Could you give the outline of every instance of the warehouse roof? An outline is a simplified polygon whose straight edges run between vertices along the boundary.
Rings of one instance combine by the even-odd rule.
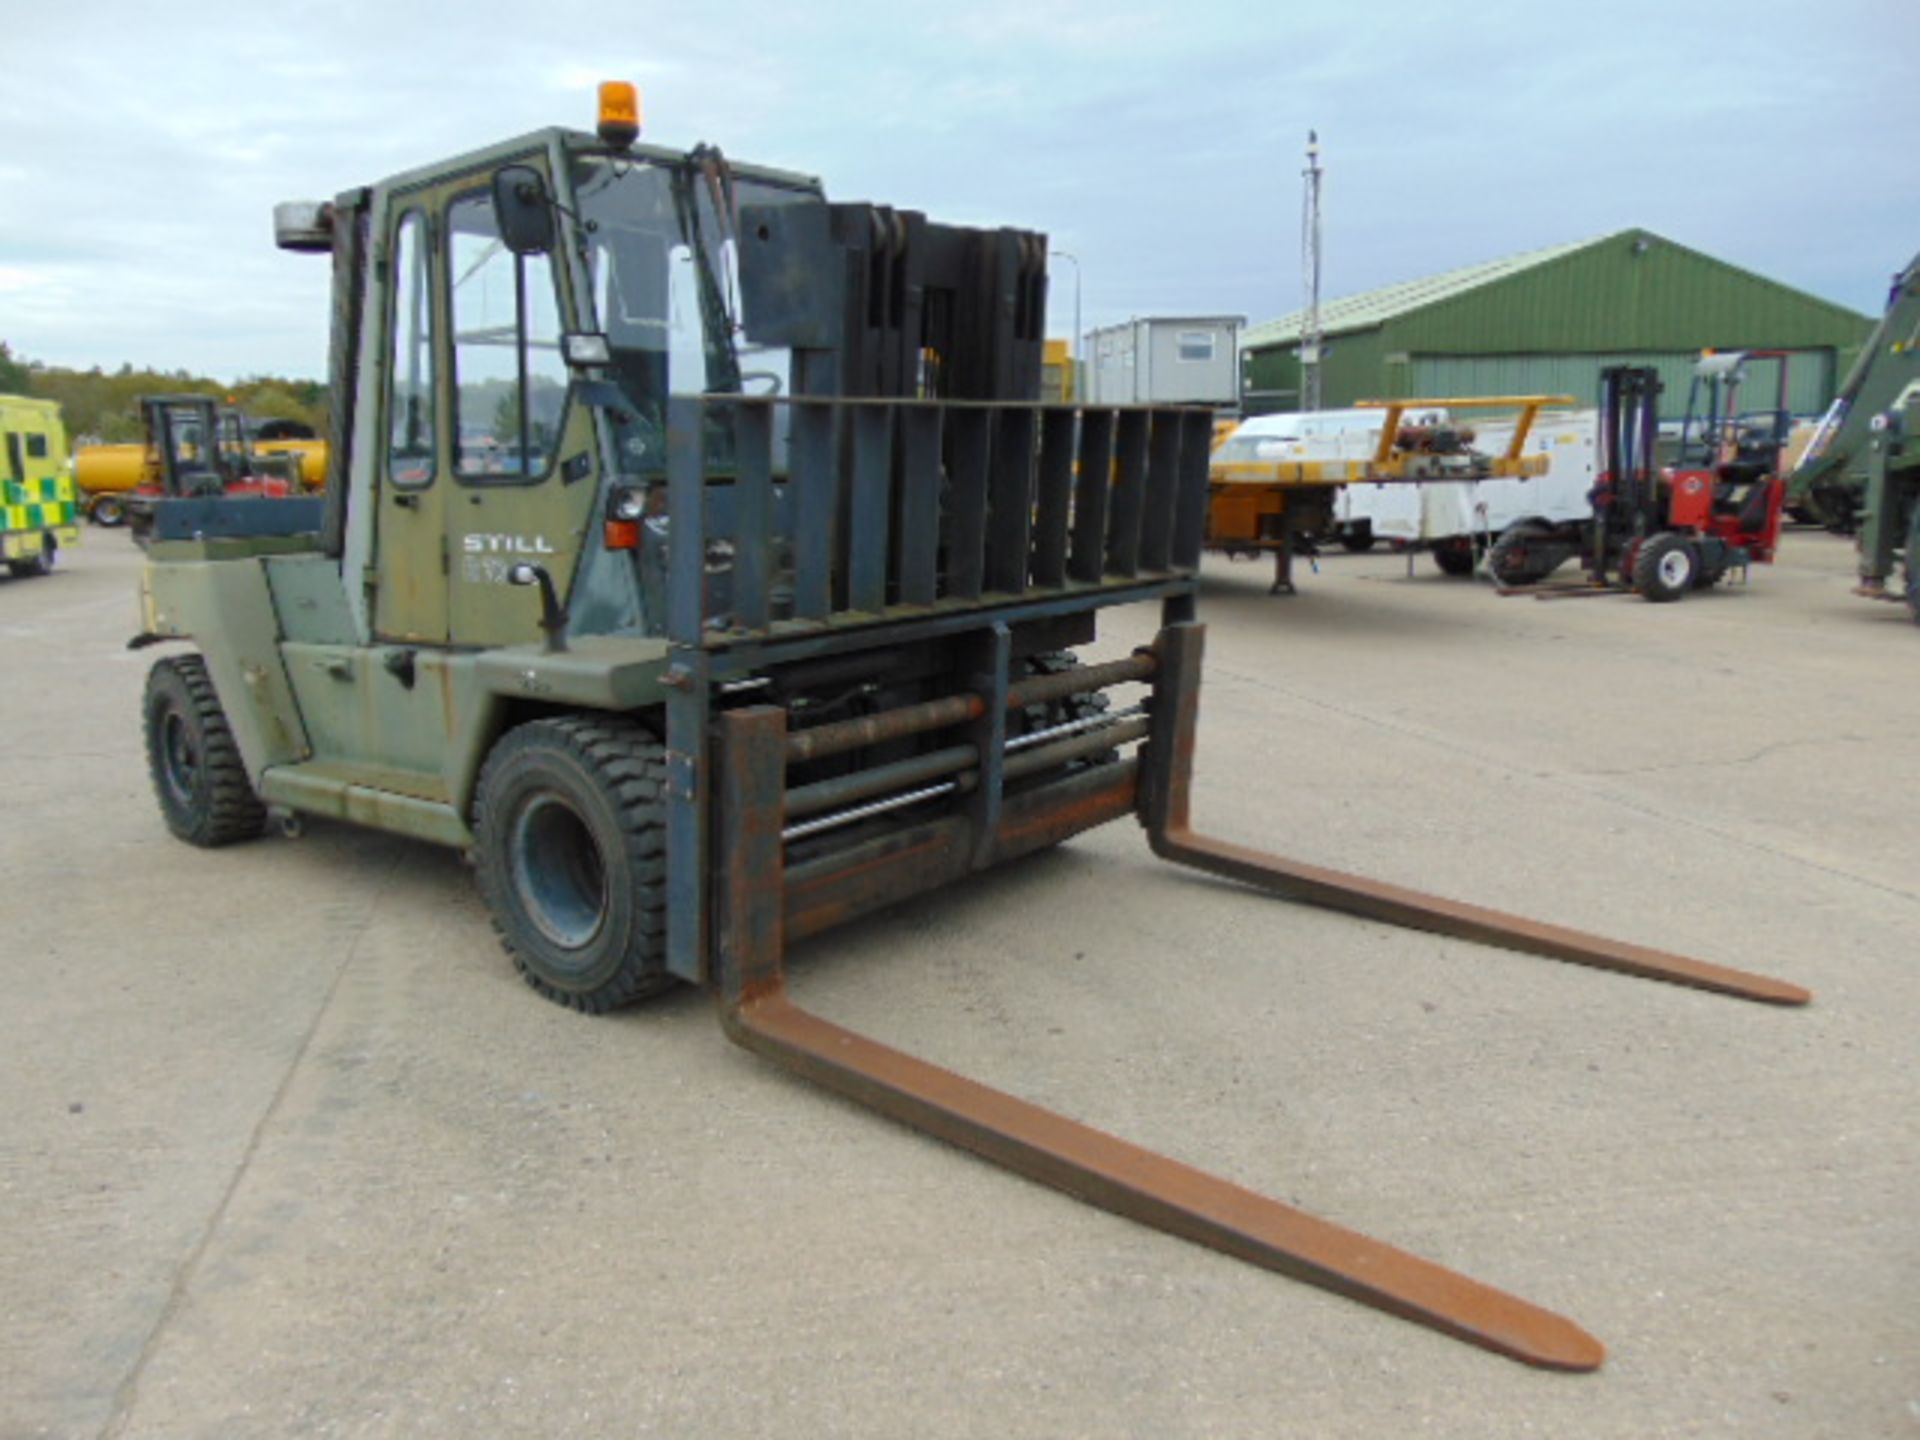
[[[1826,338],[1808,344],[1858,344],[1833,338],[1871,324],[1864,315],[1679,244],[1650,230],[1632,229],[1551,247],[1388,286],[1321,305],[1321,329],[1328,337],[1374,329],[1429,313],[1457,315],[1461,296],[1526,279],[1526,304],[1536,311],[1534,322],[1552,314],[1563,345],[1571,333],[1593,338],[1597,328],[1618,333],[1623,318],[1612,311],[1616,301],[1593,293],[1592,286],[1608,284],[1604,276],[1591,269],[1574,276],[1567,267],[1603,257],[1613,250],[1678,259],[1683,268],[1664,267],[1660,284],[1634,290],[1639,302],[1627,308],[1641,317],[1627,328],[1659,328],[1654,320],[1680,318],[1719,335],[1722,346],[1735,346],[1731,336],[1750,326],[1727,325],[1734,312],[1751,321],[1766,314],[1764,329],[1777,337],[1763,344],[1780,344],[1783,323],[1796,332],[1814,330]],[[1300,340],[1301,310],[1240,333],[1241,350],[1288,348]],[[1557,292],[1532,286],[1532,276],[1549,271],[1570,278]],[[1475,333],[1486,341],[1484,323]]]
[[[1323,303],[1320,310],[1323,334],[1332,335],[1371,328],[1395,317],[1579,251],[1608,237],[1599,237],[1539,249],[1498,260],[1481,263]],[[1305,314],[1303,310],[1246,329],[1241,338],[1242,348],[1258,348],[1299,339]]]

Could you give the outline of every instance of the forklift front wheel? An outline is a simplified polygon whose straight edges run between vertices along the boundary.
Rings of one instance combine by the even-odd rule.
[[[1698,560],[1692,545],[1685,537],[1670,533],[1653,537],[1641,544],[1633,560],[1631,579],[1634,589],[1650,601],[1664,603],[1680,599],[1693,587],[1698,567]]]
[[[496,929],[527,984],[552,1001],[594,1014],[642,1001],[672,986],[665,962],[664,749],[647,730],[625,718],[579,715],[531,722],[514,729],[495,747],[480,776],[474,815],[476,873]]]

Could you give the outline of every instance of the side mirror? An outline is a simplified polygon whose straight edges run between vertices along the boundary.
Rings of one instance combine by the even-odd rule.
[[[496,171],[493,178],[492,194],[496,223],[503,242],[510,251],[521,256],[546,253],[552,249],[555,238],[554,213],[543,178],[537,170],[525,165],[509,165]]]

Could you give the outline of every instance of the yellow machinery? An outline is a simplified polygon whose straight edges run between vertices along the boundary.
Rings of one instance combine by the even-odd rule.
[[[1047,403],[1067,404],[1076,403],[1080,398],[1076,381],[1077,364],[1072,355],[1070,342],[1062,339],[1044,340],[1041,373],[1041,399]]]
[[[1231,555],[1270,553],[1275,556],[1274,594],[1292,594],[1291,561],[1297,537],[1311,537],[1331,527],[1333,494],[1339,486],[1360,483],[1425,483],[1534,476],[1546,472],[1547,456],[1522,454],[1536,417],[1544,406],[1573,404],[1573,397],[1535,395],[1362,402],[1358,409],[1383,412],[1376,433],[1369,418],[1365,433],[1373,437],[1361,454],[1326,454],[1328,447],[1278,428],[1265,435],[1256,432],[1247,447],[1233,443],[1270,418],[1250,421],[1216,448],[1209,466],[1206,548]],[[1518,411],[1512,436],[1502,454],[1490,455],[1472,448],[1472,431],[1429,415],[1471,409]],[[1283,424],[1292,417],[1269,417]]]

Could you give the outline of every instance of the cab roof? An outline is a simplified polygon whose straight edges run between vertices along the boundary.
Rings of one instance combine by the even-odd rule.
[[[687,162],[690,152],[639,143],[617,150],[592,133],[561,127],[547,127],[377,180],[372,188],[379,190],[409,189],[463,173],[491,169],[505,162],[537,153],[551,153],[556,149],[564,153],[627,158],[664,165],[677,165]],[[727,163],[736,176],[799,189],[823,192],[819,177],[799,172],[735,161],[729,156]]]

